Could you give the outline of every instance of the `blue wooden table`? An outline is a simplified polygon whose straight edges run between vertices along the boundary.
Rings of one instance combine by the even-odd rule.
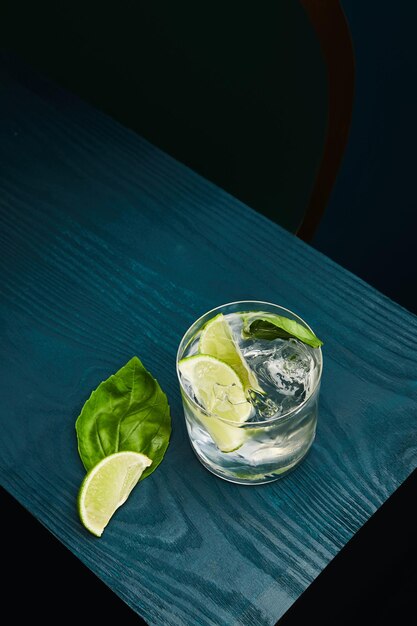
[[[21,68],[3,66],[0,77],[0,253],[1,409],[0,478],[1,484],[150,625],[273,625],[367,520],[417,466],[417,318],[270,221],[245,206],[114,121]],[[247,488],[224,482],[207,472],[194,457],[187,439],[175,369],[175,353],[182,334],[196,317],[218,304],[239,299],[257,299],[275,302],[300,313],[324,340],[324,367],[317,438],[308,458],[288,477],[268,485]],[[168,393],[174,428],[168,452],[160,467],[134,491],[99,540],[87,533],[77,519],[76,496],[84,471],[77,453],[74,422],[91,390],[136,353]]]

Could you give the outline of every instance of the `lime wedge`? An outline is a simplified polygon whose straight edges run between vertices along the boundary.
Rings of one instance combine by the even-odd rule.
[[[81,521],[87,530],[96,536],[100,537],[114,513],[127,499],[132,490],[139,480],[144,470],[151,465],[152,461],[146,456],[140,453],[124,451],[112,454],[104,458],[88,472],[81,485],[78,496],[78,510]]]
[[[245,439],[245,431],[237,426],[246,421],[252,412],[252,406],[246,398],[244,386],[236,371],[228,364],[210,355],[199,354],[180,360],[179,365],[180,374],[190,383],[197,400],[210,415],[206,415],[196,407],[189,404],[189,408],[206,429],[218,447],[223,452],[232,452],[241,446]],[[226,424],[223,420],[228,420]]]
[[[223,314],[218,314],[205,325],[202,331],[199,342],[199,353],[210,355],[223,361],[234,369],[242,382],[245,389],[251,388],[261,393],[263,392],[255,374],[248,366],[238,346],[234,341],[231,330]]]
[[[208,412],[231,422],[241,423],[247,420],[252,410],[251,404],[247,401],[243,384],[237,373],[231,366],[217,358],[206,354],[199,354],[182,359],[179,363],[180,374],[188,380],[198,401]]]

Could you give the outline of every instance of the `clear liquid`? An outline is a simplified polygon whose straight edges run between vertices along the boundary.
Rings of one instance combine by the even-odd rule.
[[[186,423],[192,446],[200,460],[207,468],[225,479],[240,483],[259,483],[271,481],[290,470],[304,457],[314,440],[317,418],[317,402],[319,390],[317,383],[320,372],[319,351],[295,339],[284,339],[265,340],[245,338],[242,333],[244,319],[240,313],[231,313],[223,315],[231,330],[234,341],[239,348],[249,368],[254,372],[264,393],[252,389],[247,391],[247,400],[252,404],[252,410],[246,422],[231,430],[236,432],[237,449],[229,452],[221,451],[210,433],[210,416],[203,419],[197,408],[198,402],[192,388],[186,380],[182,381],[192,402],[183,394]],[[182,357],[190,356],[198,352],[198,343],[201,332],[197,332],[187,347]],[[234,394],[225,387],[221,392],[226,400],[233,403]],[[261,317],[263,312],[257,312]]]

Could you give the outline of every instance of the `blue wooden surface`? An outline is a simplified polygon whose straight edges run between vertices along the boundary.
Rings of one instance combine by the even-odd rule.
[[[0,479],[3,486],[151,625],[272,625],[278,619],[363,524],[417,465],[417,319],[334,263],[106,117],[77,100],[18,69],[14,74],[2,69],[0,92],[0,305],[1,355],[0,370],[1,408]],[[263,487],[242,487],[221,481],[208,473],[195,458],[187,440],[175,370],[175,350],[187,326],[207,309],[228,301],[253,298],[273,301],[298,312],[324,340],[324,368],[317,439],[307,459],[288,477]],[[76,449],[74,422],[90,391],[136,353],[165,389],[172,407],[173,435],[166,457],[156,472],[139,485],[99,540],[88,534],[78,521],[75,502],[84,471]]]

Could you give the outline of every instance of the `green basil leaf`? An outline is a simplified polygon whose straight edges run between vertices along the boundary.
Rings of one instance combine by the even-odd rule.
[[[244,336],[270,340],[278,338],[286,339],[295,338],[314,348],[320,347],[323,343],[314,333],[304,326],[294,320],[281,316],[270,314],[272,315],[257,316],[255,320],[251,317],[246,320],[246,326],[244,330]]]
[[[120,451],[131,451],[143,453],[152,460],[152,465],[143,472],[141,480],[154,471],[162,460],[169,443],[171,428],[171,419],[167,398],[158,383],[135,356],[115,374],[99,384],[84,405],[76,423],[76,430],[80,457],[87,471],[108,455]]]

